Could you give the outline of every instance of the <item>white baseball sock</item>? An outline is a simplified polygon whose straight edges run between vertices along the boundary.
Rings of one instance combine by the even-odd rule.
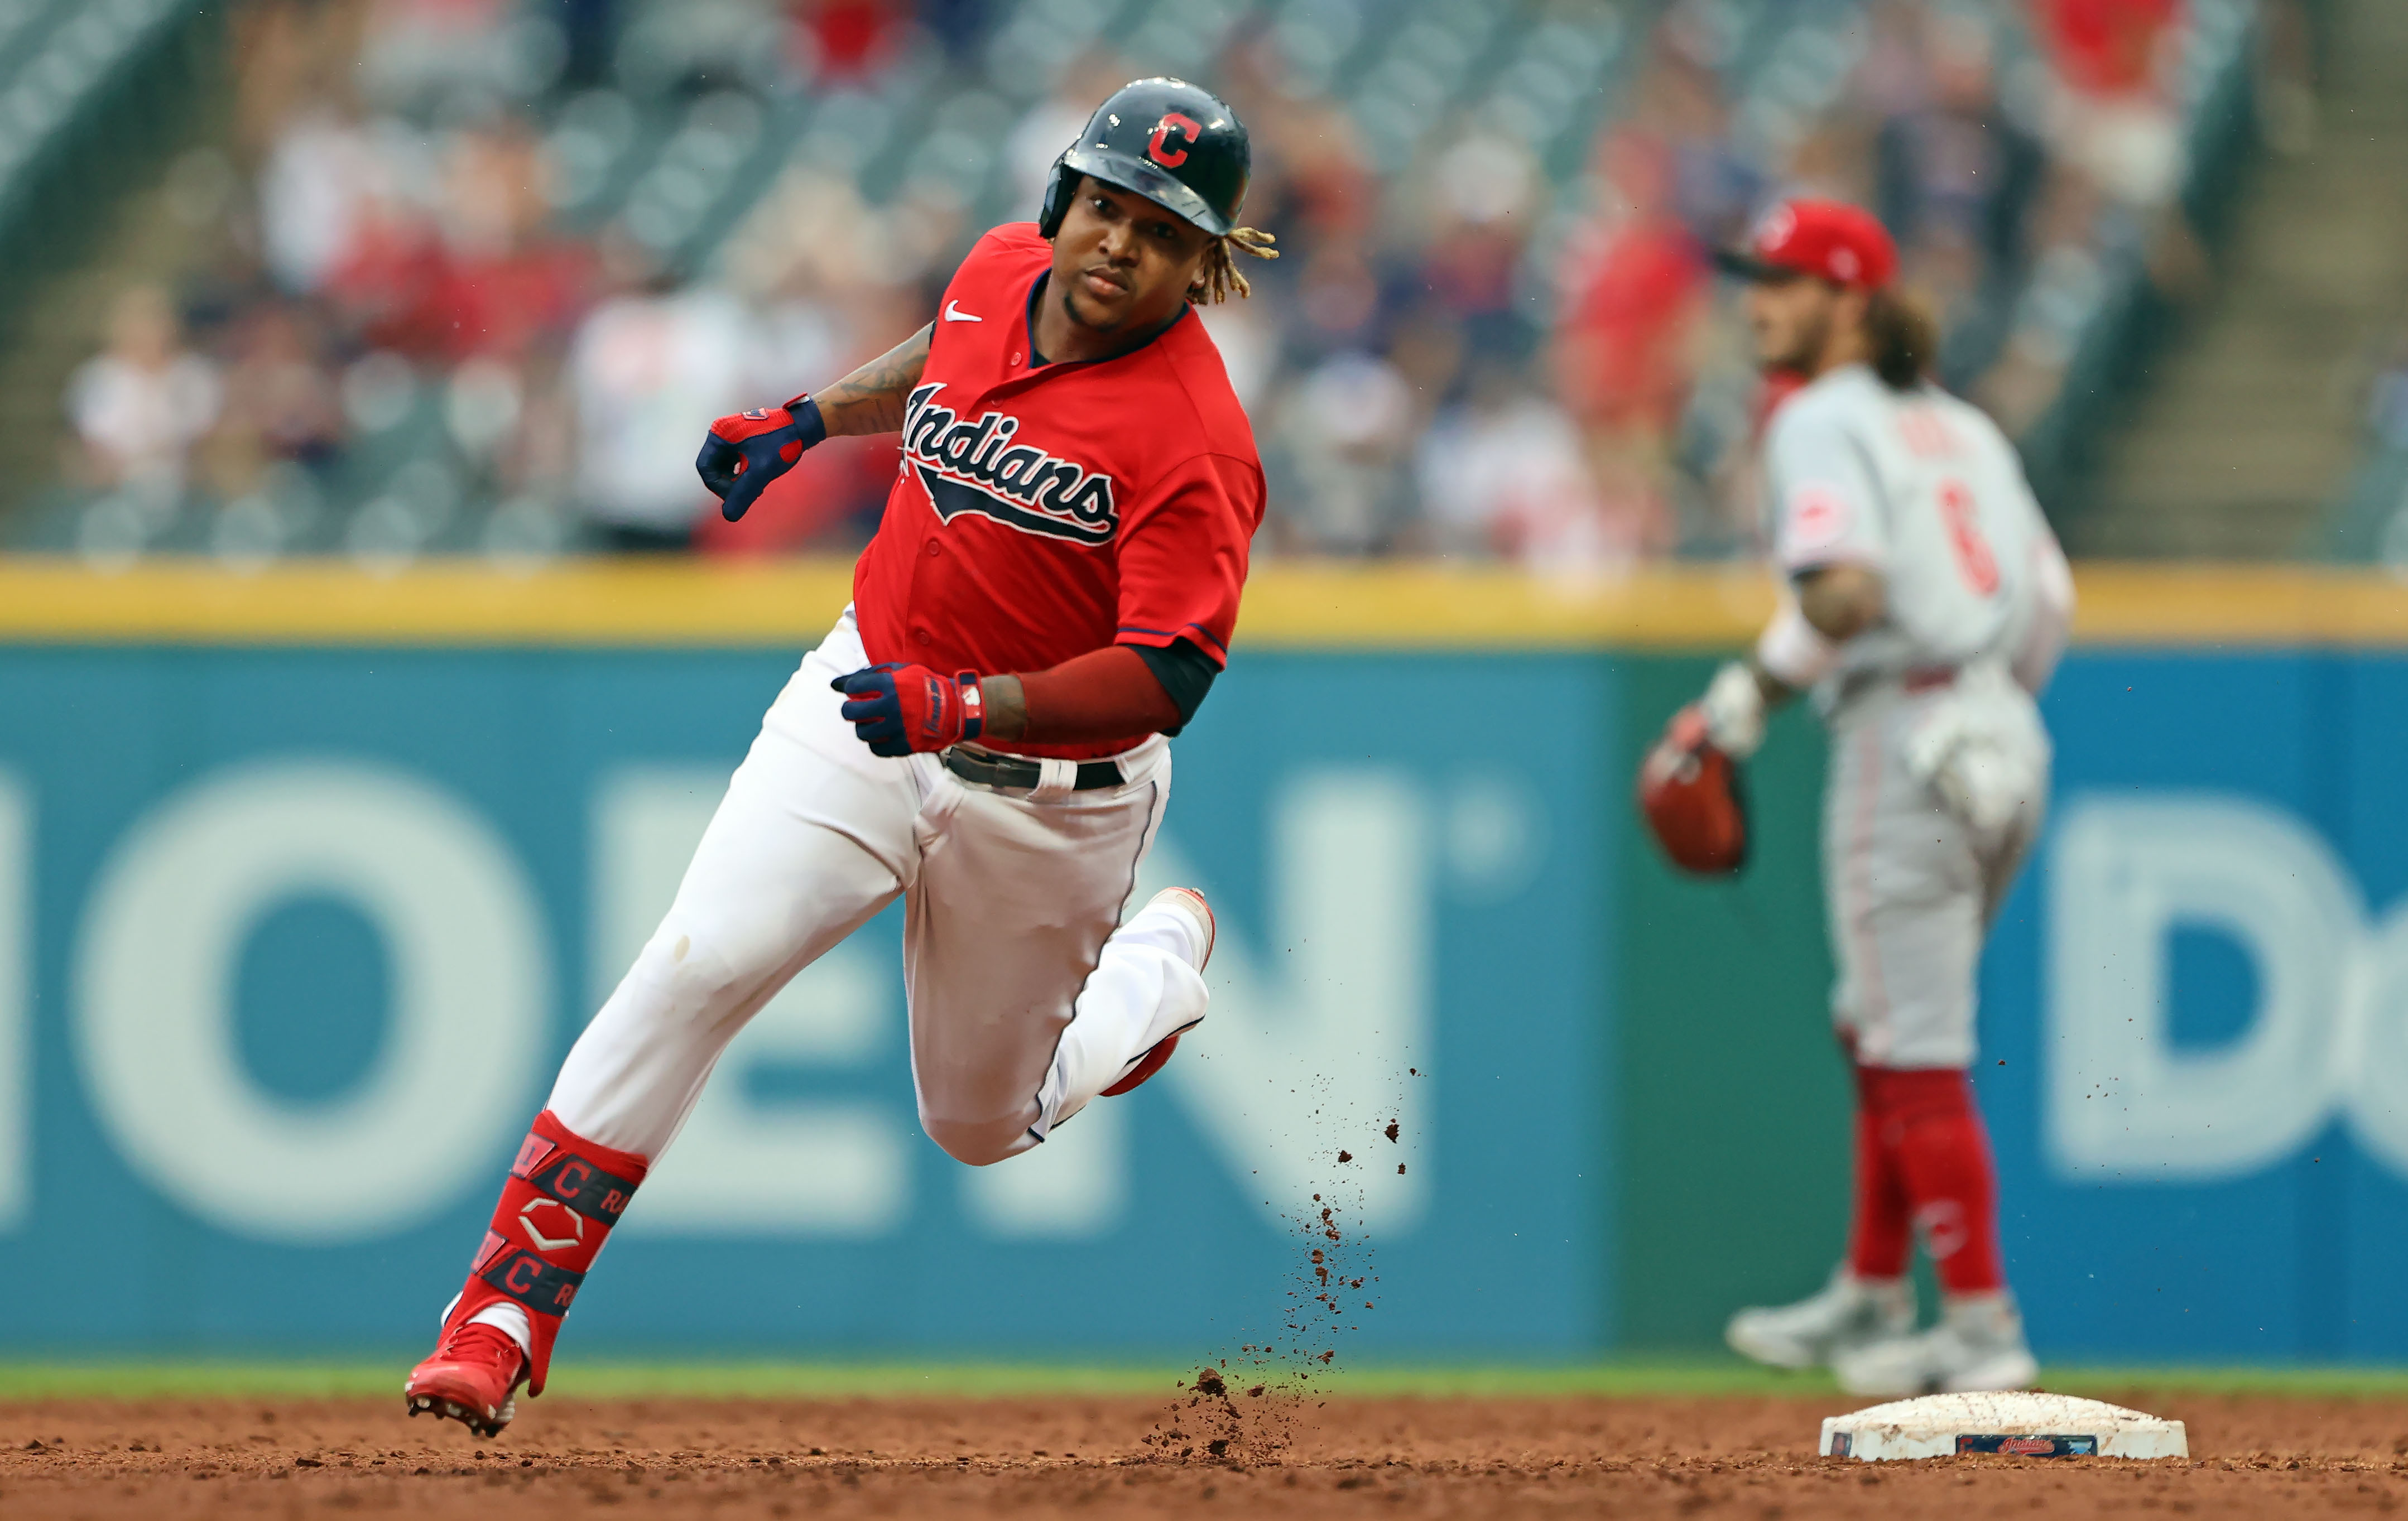
[[[468,1323],[492,1326],[503,1331],[516,1342],[523,1354],[531,1356],[533,1342],[531,1327],[526,1311],[519,1303],[505,1300],[490,1305],[471,1317]]]

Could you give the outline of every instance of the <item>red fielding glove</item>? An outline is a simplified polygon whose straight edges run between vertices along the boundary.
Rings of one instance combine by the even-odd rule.
[[[917,752],[941,751],[962,740],[977,739],[982,730],[983,704],[977,672],[964,671],[949,677],[922,666],[885,662],[831,681],[832,689],[847,696],[840,713],[875,754],[895,758]]]

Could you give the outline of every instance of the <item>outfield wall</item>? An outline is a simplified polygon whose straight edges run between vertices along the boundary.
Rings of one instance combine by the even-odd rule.
[[[1670,575],[1593,586],[1405,569],[1265,572],[1250,591],[1236,663],[1178,753],[1178,789],[1153,875],[1204,884],[1224,917],[1210,1033],[1132,1099],[1095,1106],[1035,1156],[978,1172],[947,1161],[913,1126],[892,913],[799,979],[741,1039],[585,1296],[575,1335],[590,1349],[1085,1356],[1283,1339],[1317,1192],[1354,1221],[1341,1266],[1372,1279],[1339,1343],[1365,1353],[1519,1357],[1708,1346],[1731,1304],[1810,1287],[1838,1252],[1845,1194],[1845,1086],[1823,1027],[1827,966],[1812,849],[1820,746],[1808,718],[1785,715],[1751,778],[1763,842],[1737,883],[1676,881],[1649,853],[1627,802],[1636,752],[1766,608],[1754,576]],[[538,574],[146,571],[121,577],[0,566],[0,1349],[283,1350],[406,1342],[423,1334],[477,1239],[496,1172],[566,1043],[649,929],[763,707],[845,596],[843,567],[586,567]],[[2048,701],[2062,753],[2057,819],[1989,960],[1983,1084],[2003,1168],[2011,1263],[2044,1351],[2088,1357],[2408,1356],[2408,1317],[2383,1295],[2407,1254],[2408,931],[2383,915],[2408,880],[2385,760],[2408,735],[2408,605],[2387,581],[2306,575],[2086,573],[2082,644]]]

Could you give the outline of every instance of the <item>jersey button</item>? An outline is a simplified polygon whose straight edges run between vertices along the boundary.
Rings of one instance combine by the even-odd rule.
[[[932,539],[926,545],[926,554],[931,557],[938,557],[940,553],[940,548],[939,543]]]
[[[924,647],[932,643],[932,635],[927,629],[921,629],[914,632],[913,637],[915,642]]]

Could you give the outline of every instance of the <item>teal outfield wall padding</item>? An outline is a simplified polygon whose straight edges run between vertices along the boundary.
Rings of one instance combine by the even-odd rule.
[[[1597,657],[1255,656],[1240,663],[1178,747],[1175,795],[1145,882],[1201,885],[1220,911],[1212,1019],[1144,1089],[1091,1106],[1036,1154],[990,1169],[961,1168],[918,1133],[905,1047],[896,910],[808,970],[738,1040],[581,1296],[570,1343],[589,1350],[1225,1355],[1246,1343],[1469,1356],[1586,1356],[1612,1340],[1612,885],[1594,769],[1612,750],[1614,669]],[[0,653],[0,1348],[282,1351],[415,1342],[459,1283],[500,1174],[567,1043],[651,931],[729,773],[795,663],[788,653],[21,650]],[[1544,739],[1426,719],[1441,693],[1476,696],[1485,715],[1547,715]],[[1314,1250],[1354,1289],[1321,1304]]]
[[[2408,1353],[2408,1318],[2394,1290],[2408,1246],[2408,832],[2396,757],[2408,743],[2408,660],[2392,652],[2171,653],[2086,647],[2071,655],[2042,703],[2057,747],[2050,828],[1995,925],[1981,980],[1982,1047],[1974,1073],[1997,1155],[2008,1271],[2042,1356],[2103,1361],[2395,1361]],[[1617,1020],[1625,1077],[1617,1248],[1626,1345],[1699,1347],[1736,1304],[1802,1293],[1839,1257],[1846,1191],[1845,1091],[1821,1026],[1820,982],[1828,972],[1812,926],[1815,737],[1778,732],[1751,775],[1765,844],[1736,886],[1673,881],[1627,836]],[[1628,736],[1698,685],[1704,664],[1625,662]]]
[[[566,1344],[576,1353],[1213,1356],[1249,1343],[1392,1356],[1533,1359],[1712,1348],[1730,1309],[1810,1290],[1839,1256],[1846,1220],[1849,1096],[1830,1038],[1814,840],[1823,750],[1811,714],[1785,713],[1748,773],[1757,847],[1736,882],[1681,879],[1654,857],[1631,804],[1636,756],[1711,664],[1674,654],[1278,653],[1239,658],[1177,750],[1176,793],[1144,882],[1200,884],[1222,913],[1211,1019],[1154,1083],[1084,1112],[1038,1154],[988,1170],[957,1167],[916,1131],[892,912],[802,975],[741,1037],[587,1287]],[[415,1344],[464,1270],[498,1177],[564,1049],[649,932],[793,653],[13,647],[0,658],[0,1351],[320,1353]],[[2009,1269],[2044,1356],[2092,1359],[2396,1359],[2408,1355],[2408,1319],[2392,1292],[2408,1237],[2408,809],[2395,778],[2408,726],[2408,656],[2371,653],[2164,653],[2083,648],[2046,698],[2060,764],[2051,829],[2000,919],[1985,971],[1980,1088],[1999,1156]],[[1309,1256],[1318,1245],[1365,1286],[1328,1305]]]
[[[1623,883],[1614,1019],[1622,1058],[1618,1310],[1624,1345],[1634,1350],[1688,1352],[1715,1345],[1734,1306],[1798,1299],[1817,1286],[1839,1256],[1847,1211],[1850,1102],[1844,1067],[1828,1030],[1829,974],[1815,846],[1824,752],[1815,720],[1801,709],[1780,714],[1744,777],[1753,833],[1749,864],[1735,879],[1695,879],[1669,866],[1631,819],[1627,782],[1669,714],[1702,691],[1714,662],[1698,657],[1624,658],[1624,750],[1603,781],[1619,811],[1608,842]]]

